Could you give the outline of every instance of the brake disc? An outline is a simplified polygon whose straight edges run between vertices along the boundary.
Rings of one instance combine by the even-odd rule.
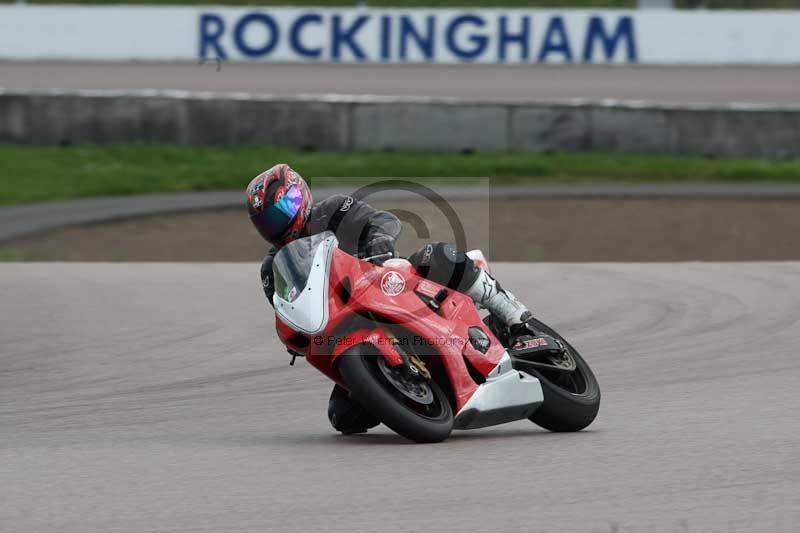
[[[390,384],[398,390],[403,395],[417,403],[424,405],[429,405],[433,404],[435,399],[432,389],[426,381],[419,369],[412,364],[411,371],[413,374],[416,369],[416,375],[410,379],[403,375],[403,371],[401,367],[392,367],[387,365],[383,357],[378,357],[378,366],[382,373]]]

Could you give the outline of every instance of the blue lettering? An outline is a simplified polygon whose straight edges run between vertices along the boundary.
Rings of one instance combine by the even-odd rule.
[[[498,57],[499,61],[504,62],[506,58],[506,48],[509,43],[518,43],[521,47],[521,60],[527,60],[529,56],[529,42],[530,18],[526,15],[521,17],[521,30],[517,33],[512,33],[508,31],[508,17],[504,15],[499,18]]]
[[[320,58],[322,51],[321,47],[313,48],[308,48],[303,45],[301,41],[301,33],[304,26],[310,23],[314,23],[318,24],[322,22],[322,16],[318,14],[307,14],[298,18],[291,27],[290,34],[290,45],[292,49],[302,56],[312,58]]]
[[[200,15],[199,34],[199,57],[203,59],[207,58],[209,48],[212,48],[217,59],[227,59],[227,56],[219,41],[225,30],[225,24],[223,19],[218,15],[210,13],[204,13]]]
[[[279,35],[279,29],[277,24],[273,18],[265,13],[254,12],[242,17],[237,23],[234,29],[234,41],[240,52],[246,56],[251,58],[263,56],[268,54],[274,49],[277,44]],[[245,41],[244,34],[248,26],[253,23],[260,24],[268,30],[269,35],[265,43],[258,47],[252,46]]]
[[[390,53],[391,27],[391,17],[387,16],[383,16],[381,19],[381,59],[386,60],[390,60]]]
[[[602,18],[598,16],[592,16],[589,21],[583,53],[583,62],[591,62],[594,54],[594,45],[599,40],[604,50],[606,61],[612,61],[618,46],[621,41],[625,42],[628,62],[637,62],[638,58],[632,17],[628,16],[624,16],[620,18],[617,24],[616,29],[611,36],[607,33]]]
[[[540,63],[547,61],[548,56],[552,53],[557,53],[562,54],[566,62],[572,62],[572,54],[564,23],[563,18],[559,16],[553,16],[550,21],[546,31],[543,44],[538,57]]]
[[[451,22],[446,31],[446,40],[447,46],[455,55],[461,59],[468,60],[475,58],[483,53],[488,43],[488,38],[484,35],[470,35],[468,40],[475,45],[470,48],[461,48],[456,41],[455,34],[462,25],[467,24],[476,26],[480,28],[484,27],[486,23],[483,18],[473,15],[465,15],[454,18]]]
[[[415,41],[417,46],[424,56],[427,61],[432,60],[434,53],[434,49],[435,21],[433,16],[426,16],[426,28],[424,34],[419,33],[413,24],[411,17],[404,15],[400,17],[399,41],[400,39],[400,58],[407,59],[407,50],[409,37]]]
[[[369,19],[369,15],[362,15],[356,18],[349,28],[342,28],[342,15],[335,15],[333,18],[332,43],[332,58],[337,60],[341,58],[342,46],[345,45],[349,47],[357,59],[362,60],[366,58],[366,56],[362,49],[355,43],[354,39],[355,35]]]

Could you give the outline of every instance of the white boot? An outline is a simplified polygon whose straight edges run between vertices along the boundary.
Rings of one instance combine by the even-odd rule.
[[[466,292],[476,303],[489,311],[504,324],[508,327],[522,324],[533,316],[525,305],[516,298],[511,292],[504,290],[496,280],[482,268],[478,280]]]

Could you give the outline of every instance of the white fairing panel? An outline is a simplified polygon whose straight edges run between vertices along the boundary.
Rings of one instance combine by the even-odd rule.
[[[474,429],[496,425],[529,418],[543,402],[544,398],[540,380],[526,373],[513,369],[511,357],[506,353],[499,363],[455,417],[454,425],[455,429]]]
[[[338,241],[332,233],[322,240],[314,252],[308,275],[302,288],[300,294],[289,294],[286,299],[277,293],[273,299],[276,313],[283,322],[297,331],[311,335],[319,333],[327,327],[329,316],[328,296],[329,288],[329,280],[333,249],[338,246]]]

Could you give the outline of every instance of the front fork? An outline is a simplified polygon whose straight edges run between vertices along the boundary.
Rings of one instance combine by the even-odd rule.
[[[391,333],[382,328],[375,328],[370,330],[364,329],[353,332],[345,337],[352,340],[339,343],[332,353],[332,365],[348,349],[355,344],[372,344],[390,367],[402,367],[401,372],[406,379],[431,379],[431,374],[426,365],[420,358],[413,354],[408,354],[402,347],[402,343]]]

